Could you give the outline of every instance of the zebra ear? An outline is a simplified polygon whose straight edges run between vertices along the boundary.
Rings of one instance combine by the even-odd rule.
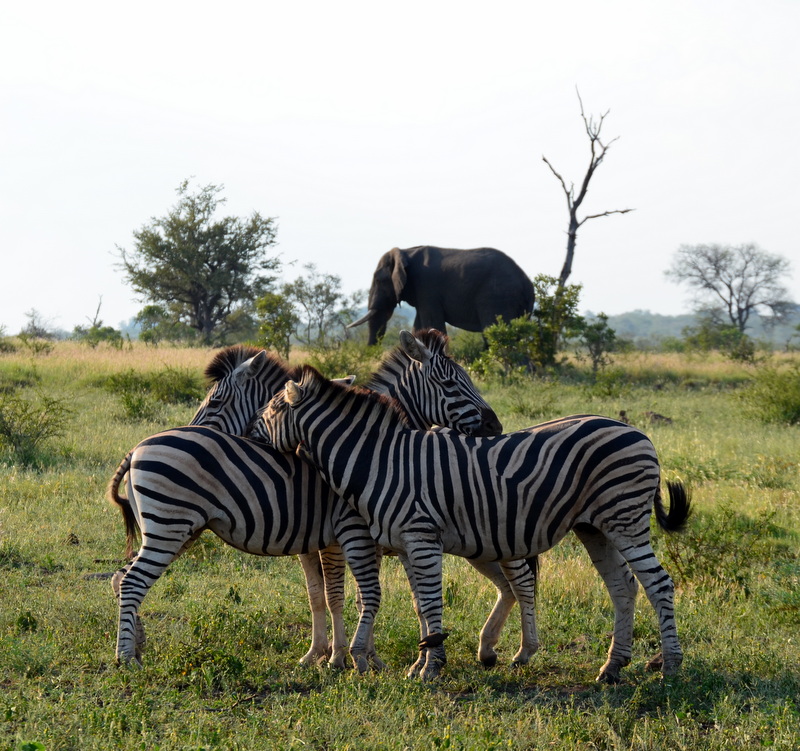
[[[295,406],[300,403],[304,395],[303,390],[300,385],[291,380],[287,382],[285,387],[286,401],[290,406]]]
[[[234,379],[239,383],[243,383],[248,379],[256,377],[267,364],[267,354],[265,350],[261,350],[259,353],[240,364],[233,372]]]
[[[430,349],[425,346],[421,341],[406,330],[401,330],[400,337],[401,347],[407,356],[414,360],[424,364],[428,363],[432,359],[433,354]]]
[[[261,350],[258,354],[248,360],[248,366],[245,375],[248,378],[252,378],[258,376],[267,364],[267,353],[265,350]]]
[[[342,378],[335,379],[331,379],[331,382],[340,384],[347,387],[352,386],[356,379],[356,375],[349,375]]]

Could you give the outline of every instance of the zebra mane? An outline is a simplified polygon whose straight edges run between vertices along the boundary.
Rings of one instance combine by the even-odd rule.
[[[386,353],[367,384],[368,388],[380,382],[382,375],[394,371],[400,371],[407,367],[409,358],[399,343]],[[436,329],[428,328],[413,332],[414,337],[420,340],[433,354],[448,358],[447,349],[449,338]]]
[[[205,377],[211,384],[219,382],[231,373],[240,365],[263,350],[253,346],[237,344],[224,348],[218,352],[207,366],[204,372]],[[279,357],[267,351],[266,356],[272,366],[285,372],[288,378],[292,377],[293,372]]]
[[[303,365],[301,369],[301,386],[306,386],[313,382],[321,383],[323,387],[341,391],[353,399],[376,403],[391,412],[402,426],[408,428],[410,424],[407,414],[400,404],[392,397],[378,393],[367,388],[359,386],[350,387],[332,381],[324,376],[315,368],[309,365]]]

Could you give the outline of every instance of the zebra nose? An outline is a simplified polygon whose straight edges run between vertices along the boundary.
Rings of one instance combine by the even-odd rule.
[[[481,431],[480,435],[485,436],[494,436],[502,434],[502,424],[495,413],[491,408],[483,408],[482,413]]]

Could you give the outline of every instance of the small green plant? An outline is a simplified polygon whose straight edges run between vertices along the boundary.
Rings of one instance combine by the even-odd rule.
[[[663,537],[666,550],[667,569],[677,578],[685,582],[713,584],[739,588],[748,594],[753,561],[774,558],[774,511],[761,511],[754,517],[739,513],[728,505],[723,505],[716,514],[696,514],[688,529],[679,535],[670,535]]]
[[[17,337],[24,349],[28,350],[31,355],[36,356],[42,356],[50,354],[53,350],[54,346],[52,342],[46,339],[34,336],[25,332],[21,332]]]
[[[800,362],[794,362],[789,367],[783,368],[767,365],[759,367],[755,372],[749,386],[737,395],[746,412],[766,423],[779,423],[793,425],[800,423]]]
[[[40,392],[33,401],[12,393],[0,393],[0,446],[10,449],[23,464],[34,464],[39,446],[50,439],[64,434],[72,412],[63,399],[52,398]]]
[[[103,380],[102,385],[110,393],[119,396],[126,416],[133,419],[150,419],[157,413],[159,404],[190,404],[201,400],[205,392],[198,376],[186,369],[168,367],[155,373],[143,373],[130,369],[112,375]]]
[[[591,362],[593,375],[596,377],[599,371],[611,363],[610,355],[616,348],[616,333],[608,324],[608,316],[601,312],[593,322],[585,321],[582,325],[578,341],[585,349]]]
[[[275,350],[283,359],[288,359],[291,347],[292,336],[299,322],[299,318],[294,310],[294,304],[291,298],[287,295],[270,292],[256,301],[256,310],[260,320],[259,333],[260,343],[266,347]]]
[[[42,379],[36,368],[18,365],[11,365],[7,368],[0,369],[0,392],[12,392],[20,388],[28,388],[36,386]]]
[[[382,351],[380,345],[366,346],[353,340],[346,340],[327,345],[319,344],[310,348],[307,361],[311,365],[316,368],[327,377],[334,378],[339,378],[349,375],[355,375],[357,382],[363,383],[371,373]]]

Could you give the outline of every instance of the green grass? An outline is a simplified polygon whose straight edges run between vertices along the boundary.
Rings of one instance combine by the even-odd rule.
[[[478,632],[495,599],[492,587],[461,560],[447,557],[444,575],[448,662],[442,678],[430,686],[403,678],[415,656],[418,631],[402,566],[390,557],[383,565],[384,600],[376,628],[377,646],[389,670],[364,676],[296,666],[309,644],[310,618],[300,565],[291,558],[264,559],[237,553],[208,533],[155,584],[141,609],[148,636],[143,669],[119,669],[114,663],[116,606],[107,576],[121,563],[125,537],[120,516],[103,498],[106,482],[126,451],[147,435],[190,419],[193,405],[168,405],[147,420],[127,419],[119,399],[99,386],[104,376],[137,367],[137,356],[148,373],[169,366],[203,371],[209,352],[186,350],[63,351],[58,344],[51,355],[33,360],[14,355],[0,355],[0,375],[37,372],[13,386],[67,399],[74,411],[67,434],[42,446],[38,470],[21,466],[10,453],[0,454],[0,749],[488,749],[795,749],[800,747],[800,428],[760,423],[742,412],[737,390],[746,382],[731,367],[681,360],[623,363],[613,388],[593,389],[584,382],[532,382],[521,388],[482,384],[508,430],[573,412],[626,413],[652,436],[667,475],[683,478],[692,486],[695,515],[677,550],[656,530],[653,543],[677,582],[676,613],[686,659],[680,675],[666,680],[644,670],[646,661],[659,650],[656,619],[644,596],[638,598],[633,660],[618,687],[602,687],[593,682],[608,647],[613,615],[604,588],[581,546],[572,536],[543,556],[538,621],[542,648],[527,667],[514,670],[508,665],[519,641],[518,613],[513,611],[500,642],[498,668],[486,671],[475,660]],[[647,410],[672,417],[672,425],[647,425]],[[355,623],[354,591],[348,583],[348,627]],[[675,376],[657,382],[652,373],[667,365]]]

